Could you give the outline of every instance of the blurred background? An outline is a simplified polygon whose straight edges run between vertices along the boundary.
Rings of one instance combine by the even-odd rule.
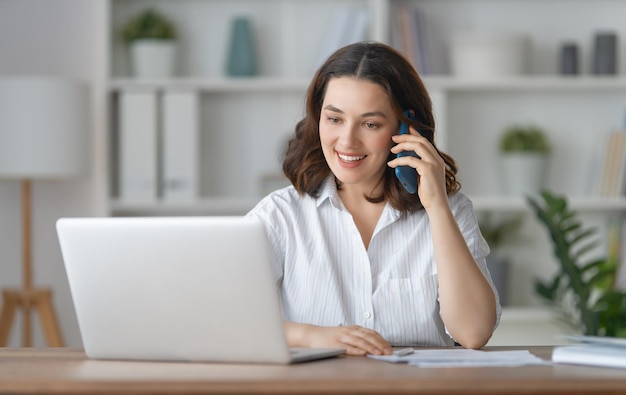
[[[462,189],[472,200],[497,262],[491,262],[505,306],[502,323],[491,344],[557,344],[553,334],[566,331],[533,290],[535,279],[549,279],[559,268],[549,237],[530,209],[526,199],[545,188],[566,198],[587,226],[597,228],[598,244],[589,254],[623,259],[624,185],[626,162],[625,120],[626,100],[626,63],[624,59],[626,1],[617,0],[247,0],[0,0],[0,78],[10,80],[40,76],[80,83],[88,91],[81,115],[87,115],[82,148],[87,159],[80,176],[59,180],[26,175],[4,177],[0,159],[0,288],[14,288],[23,283],[23,180],[32,178],[31,243],[33,285],[52,289],[52,299],[64,345],[82,345],[54,226],[57,219],[66,216],[243,215],[266,193],[287,184],[279,171],[283,149],[302,113],[304,93],[315,70],[333,50],[351,42],[369,40],[383,41],[403,52],[421,74],[432,97],[437,125],[437,145],[457,160]],[[548,148],[516,148],[503,142],[510,129],[539,131]],[[20,346],[22,319],[17,311],[7,345]],[[508,153],[531,150],[532,163],[525,155],[521,166],[507,163]],[[46,346],[37,315],[33,314],[33,345]],[[8,144],[19,130],[0,130],[0,144]],[[33,139],[32,146],[48,145]]]

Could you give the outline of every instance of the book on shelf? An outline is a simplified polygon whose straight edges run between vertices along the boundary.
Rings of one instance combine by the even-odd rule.
[[[601,197],[621,197],[625,195],[626,187],[626,131],[616,131],[608,134],[601,139],[598,152],[596,153],[594,174],[595,180],[594,185],[595,195]]]
[[[616,274],[614,282],[614,287],[619,290],[626,290],[626,255],[624,252],[624,248],[626,240],[626,236],[624,233],[624,221],[626,218],[624,214],[620,215],[611,215],[607,218],[606,233],[606,261],[616,268]]]
[[[598,366],[620,368],[626,368],[626,339],[621,338],[597,336],[579,336],[562,336],[562,339],[579,342],[578,344],[558,346],[554,348],[552,355],[552,362],[555,363]]]
[[[426,43],[426,36],[425,21],[422,13],[417,7],[405,6],[399,6],[396,10],[396,14],[392,21],[391,33],[392,37],[392,46],[404,54],[418,72],[422,75],[428,74]]]
[[[316,70],[334,51],[344,46],[367,39],[367,31],[369,20],[368,10],[364,8],[356,8],[348,6],[342,6],[337,8],[331,17],[329,27],[322,41],[318,57],[317,64],[314,65]]]

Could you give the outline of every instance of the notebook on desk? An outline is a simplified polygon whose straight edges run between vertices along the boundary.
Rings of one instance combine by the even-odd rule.
[[[57,221],[57,232],[77,316],[84,348],[88,357],[99,359],[116,359],[274,363],[291,363],[336,356],[345,351],[336,349],[288,349],[283,327],[278,295],[270,264],[268,243],[263,225],[256,220],[242,217],[136,217],[132,218],[64,218]]]

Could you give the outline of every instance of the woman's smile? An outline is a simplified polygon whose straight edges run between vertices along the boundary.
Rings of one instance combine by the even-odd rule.
[[[337,154],[341,162],[345,165],[355,167],[353,166],[358,166],[361,162],[363,160],[368,156],[364,155],[345,154],[337,152]]]

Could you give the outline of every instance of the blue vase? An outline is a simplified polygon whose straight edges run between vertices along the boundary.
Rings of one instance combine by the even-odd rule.
[[[257,74],[257,68],[256,49],[254,43],[251,23],[249,19],[242,17],[236,17],[231,24],[231,29],[228,58],[227,67],[227,74],[230,76],[253,76]]]

